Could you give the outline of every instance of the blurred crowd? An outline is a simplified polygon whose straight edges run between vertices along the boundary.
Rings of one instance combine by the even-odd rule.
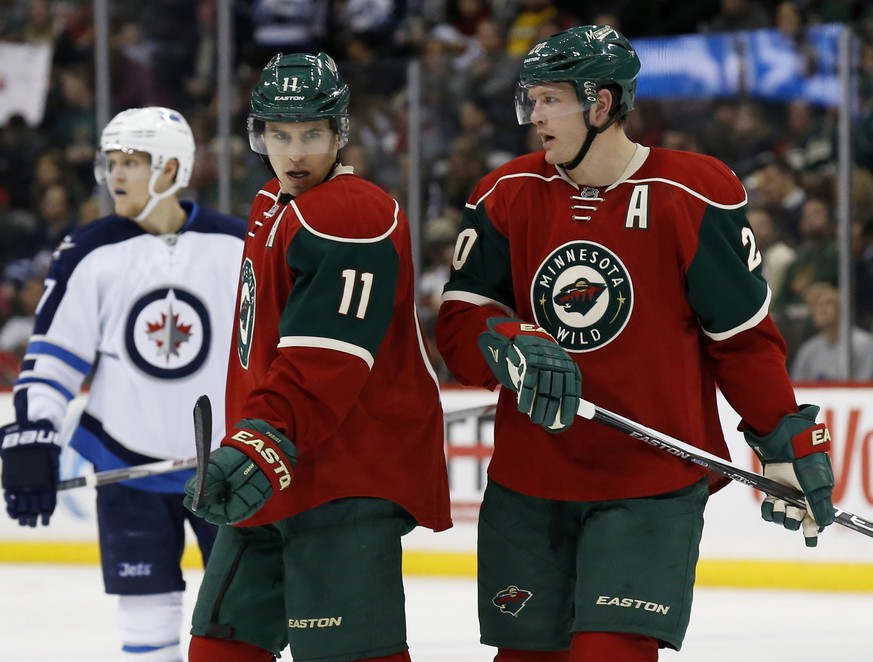
[[[630,38],[770,28],[782,29],[803,50],[805,26],[837,22],[851,25],[859,37],[857,83],[859,106],[853,129],[854,160],[850,206],[855,285],[853,342],[854,378],[873,381],[873,10],[868,0],[617,0],[589,3],[564,0],[236,0],[233,8],[235,95],[232,112],[231,212],[245,218],[252,198],[268,174],[248,148],[245,131],[248,94],[261,68],[275,52],[326,51],[334,57],[352,90],[352,138],[341,159],[407,205],[409,194],[409,91],[406,72],[411,58],[419,58],[422,74],[420,164],[423,250],[419,283],[423,321],[431,329],[463,206],[478,178],[516,155],[539,148],[535,134],[517,125],[512,101],[520,60],[537,40],[570,25],[608,22]],[[750,98],[703,101],[639,100],[629,119],[629,135],[643,144],[702,152],[722,159],[741,177],[750,195],[749,216],[773,295],[772,311],[788,343],[791,377],[804,381],[834,379],[834,361],[825,357],[840,336],[836,220],[836,111],[801,101],[773,103]],[[85,0],[0,0],[0,42],[48,44],[53,53],[45,116],[36,127],[14,114],[0,130],[0,386],[12,383],[27,341],[52,250],[71,229],[91,221],[107,211],[93,178],[93,161],[100,128],[96,125],[93,4]],[[198,143],[194,174],[186,195],[208,206],[218,206],[216,63],[218,52],[215,0],[114,0],[109,3],[111,114],[130,107],[165,105],[184,113]]]

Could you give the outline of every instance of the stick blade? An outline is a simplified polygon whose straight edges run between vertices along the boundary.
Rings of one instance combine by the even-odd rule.
[[[197,462],[194,485],[195,491],[192,501],[192,510],[197,511],[202,504],[205,493],[205,482],[211,446],[212,422],[212,414],[211,403],[207,395],[202,395],[196,401],[193,412],[195,436],[195,446]]]

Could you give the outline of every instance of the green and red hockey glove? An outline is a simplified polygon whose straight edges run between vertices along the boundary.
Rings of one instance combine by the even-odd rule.
[[[581,394],[581,374],[577,365],[566,351],[541,327],[510,318],[488,318],[487,325],[489,330],[479,335],[478,345],[487,363],[500,383],[517,394],[519,411],[530,416],[531,420],[551,432],[559,432],[568,428],[573,423]]]
[[[769,435],[761,438],[745,430],[745,439],[761,461],[765,476],[783,484],[800,489],[804,494],[809,509],[798,508],[769,495],[762,504],[762,518],[780,525],[790,530],[798,530],[802,524],[806,545],[810,547],[816,546],[818,533],[834,521],[834,510],[832,500],[834,477],[829,455],[830,433],[823,423],[815,423],[820,407],[812,405],[802,405],[799,413],[786,415]]]
[[[2,459],[2,486],[4,490],[7,513],[13,519],[17,519],[20,525],[36,527],[38,521],[47,526],[56,507],[59,476],[59,458],[61,450],[56,429],[47,419],[34,422],[13,423],[0,428],[0,455]]]
[[[223,438],[220,447],[210,454],[206,475],[204,495],[201,507],[195,512],[192,507],[195,492],[194,477],[186,481],[184,505],[197,515],[214,524],[235,524],[250,518],[257,512],[275,495],[289,488],[293,478],[293,469],[296,464],[297,450],[293,443],[272,426],[259,419],[244,419]]]

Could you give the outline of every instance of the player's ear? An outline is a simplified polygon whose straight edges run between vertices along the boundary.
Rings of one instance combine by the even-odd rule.
[[[170,159],[165,165],[163,169],[163,174],[169,177],[170,181],[175,181],[177,175],[179,171],[179,161],[176,159]]]
[[[608,115],[613,103],[613,94],[611,90],[607,88],[601,88],[597,94],[597,101],[595,107],[598,116],[606,116]]]

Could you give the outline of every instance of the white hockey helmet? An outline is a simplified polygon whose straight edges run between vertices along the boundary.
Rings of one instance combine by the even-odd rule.
[[[195,142],[189,125],[180,112],[163,107],[130,108],[119,113],[106,125],[101,135],[99,151],[95,165],[95,177],[100,185],[106,182],[106,154],[111,151],[140,152],[149,154],[151,158],[151,176],[149,184],[150,199],[144,209],[134,220],[143,221],[160,200],[174,194],[189,184],[194,162]],[[165,165],[173,158],[178,161],[178,172],[174,183],[165,191],[157,193],[154,187]]]

